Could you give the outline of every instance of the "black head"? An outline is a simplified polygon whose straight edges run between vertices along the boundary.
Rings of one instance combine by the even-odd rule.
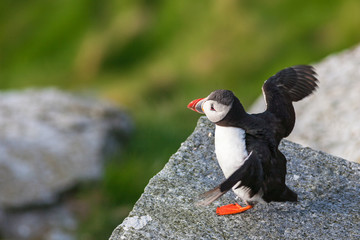
[[[214,90],[208,97],[201,99],[197,99],[191,102],[187,107],[197,112],[206,114],[207,118],[211,121],[215,123],[220,121],[224,119],[229,112],[232,107],[235,97],[231,91],[227,90]]]
[[[234,99],[234,95],[232,91],[228,90],[214,90],[207,98],[208,100],[212,100],[217,102],[226,106],[230,106],[233,103]]]

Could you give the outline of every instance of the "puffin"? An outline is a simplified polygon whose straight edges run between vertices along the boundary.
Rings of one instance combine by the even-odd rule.
[[[205,206],[210,204],[231,189],[247,205],[243,206],[237,203],[217,207],[216,212],[219,215],[237,214],[253,208],[256,203],[283,202],[298,202],[297,194],[288,187],[285,182],[287,159],[278,148],[281,140],[291,133],[295,124],[295,112],[292,104],[312,94],[318,87],[318,79],[314,68],[309,65],[297,65],[283,69],[267,79],[262,86],[262,90],[266,104],[266,110],[261,113],[251,114],[247,113],[238,98],[229,90],[216,90],[210,93],[206,98],[202,98],[191,101],[187,107],[192,110],[205,115],[209,120],[215,124],[215,149],[216,157],[226,179],[221,184],[211,190],[201,194],[197,204]]]

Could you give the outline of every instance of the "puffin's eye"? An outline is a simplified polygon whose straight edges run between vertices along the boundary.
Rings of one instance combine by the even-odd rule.
[[[213,104],[211,104],[211,109],[209,110],[213,111],[216,111]]]

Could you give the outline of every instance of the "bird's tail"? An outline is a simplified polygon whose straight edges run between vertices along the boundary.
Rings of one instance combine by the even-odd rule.
[[[282,196],[285,200],[286,201],[296,202],[298,201],[298,197],[296,193],[288,188],[287,186],[286,189],[283,194]]]
[[[220,185],[216,187],[215,188],[200,195],[198,201],[197,199],[196,205],[201,206],[206,206],[210,204],[214,201],[219,198],[228,191],[221,191],[220,186]]]
[[[288,201],[292,202],[296,202],[298,201],[298,197],[296,193],[291,190],[286,186],[282,192],[274,193],[271,194],[272,197],[268,199],[266,198],[268,197],[264,196],[264,199],[269,202],[270,201],[283,202]]]

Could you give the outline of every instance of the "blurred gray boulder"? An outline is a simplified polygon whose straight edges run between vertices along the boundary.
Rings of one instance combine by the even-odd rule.
[[[50,203],[56,200],[59,193],[72,187],[81,181],[98,179],[102,174],[103,159],[106,147],[116,144],[114,136],[126,136],[131,129],[129,118],[122,112],[108,103],[92,99],[79,97],[53,89],[45,90],[30,90],[14,92],[4,92],[0,94],[0,207],[15,207],[34,204]],[[121,141],[121,137],[116,141]],[[109,139],[114,139],[112,143]]]
[[[295,127],[288,139],[310,147],[324,151],[351,161],[360,162],[360,126],[359,122],[360,116],[360,45],[340,53],[334,54],[326,58],[319,63],[314,65],[318,74],[318,78],[320,82],[318,91],[312,96],[294,104],[297,118]],[[261,95],[251,108],[250,112],[262,112],[265,108],[265,103]]]
[[[1,232],[0,239],[11,240],[34,240],[32,239],[41,240],[75,240],[74,232],[76,231],[78,225],[77,220],[74,215],[66,205],[57,205],[55,206],[36,208],[10,210],[0,211],[0,228]]]
[[[216,206],[234,203],[235,197],[234,192],[229,192],[209,206],[205,207],[198,207],[194,203],[198,195],[218,185],[224,178],[214,154],[214,126],[205,117],[201,117],[195,130],[157,175],[152,178],[127,218],[112,233],[110,240],[135,239],[279,239],[360,239],[360,165],[328,154],[310,149],[288,141],[283,141],[280,148],[288,160],[288,168],[287,183],[289,187],[299,194],[299,203],[281,203],[259,204],[252,209],[238,215],[217,216],[215,212]]]
[[[103,173],[103,165],[107,154],[116,149],[126,140],[132,129],[132,125],[128,116],[112,104],[91,98],[77,96],[54,89],[35,90],[4,92],[0,93],[0,235],[8,239],[61,239],[68,240],[75,239],[73,233],[77,226],[77,222],[70,210],[58,200],[60,195],[82,182],[99,180]]]

